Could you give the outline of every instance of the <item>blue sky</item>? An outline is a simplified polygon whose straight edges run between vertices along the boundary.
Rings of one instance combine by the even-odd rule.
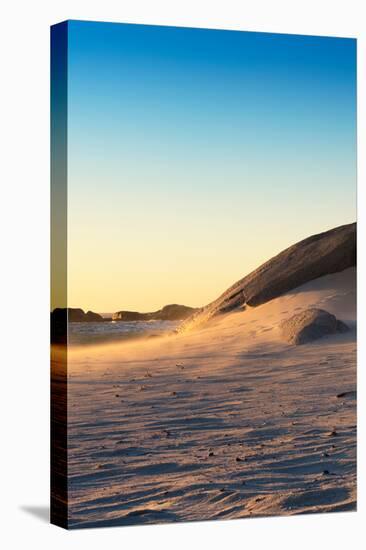
[[[199,306],[211,300],[232,283],[287,246],[311,234],[356,220],[356,40],[349,39],[72,21],[68,23],[69,191],[69,281],[70,305],[106,311],[123,308],[152,309],[173,301]]]

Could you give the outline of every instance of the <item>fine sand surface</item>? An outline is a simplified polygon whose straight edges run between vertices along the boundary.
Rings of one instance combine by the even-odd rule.
[[[217,316],[203,327],[177,335],[127,343],[118,343],[73,348],[69,351],[68,382],[69,526],[76,527],[119,525],[350,510],[356,507],[356,398],[355,268],[317,279],[263,305]],[[331,336],[300,346],[291,346],[281,341],[279,327],[280,321],[308,307],[318,307],[333,313],[352,329],[347,333]]]

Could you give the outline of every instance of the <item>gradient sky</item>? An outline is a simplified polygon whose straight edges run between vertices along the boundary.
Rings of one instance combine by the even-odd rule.
[[[207,304],[238,279],[291,244],[309,235],[356,220],[356,40],[349,39],[71,21],[69,25],[68,132],[68,274],[69,306],[105,312],[127,309],[149,311],[173,302],[196,306]]]

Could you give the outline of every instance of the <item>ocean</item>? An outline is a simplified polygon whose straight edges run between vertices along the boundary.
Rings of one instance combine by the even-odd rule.
[[[169,321],[153,320],[151,321],[135,321],[131,322],[119,321],[111,321],[91,323],[92,322],[75,322],[69,323],[69,344],[74,345],[82,345],[95,344],[110,341],[117,341],[135,339],[146,337],[154,337],[172,333],[182,321]]]

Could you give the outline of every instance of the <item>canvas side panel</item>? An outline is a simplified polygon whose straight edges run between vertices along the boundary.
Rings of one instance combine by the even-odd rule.
[[[64,22],[51,27],[51,523],[67,528],[68,510],[67,467],[67,103],[67,79],[68,23]]]

